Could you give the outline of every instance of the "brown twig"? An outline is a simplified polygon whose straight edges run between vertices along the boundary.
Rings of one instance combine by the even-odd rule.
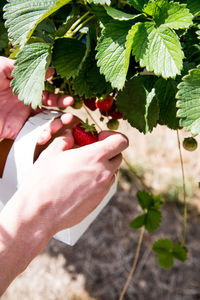
[[[137,247],[136,252],[135,258],[134,258],[132,267],[130,272],[123,289],[120,295],[119,300],[123,300],[123,298],[132,279],[134,272],[135,271],[138,260],[141,247],[143,239],[144,233],[144,225],[141,229],[139,238]]]

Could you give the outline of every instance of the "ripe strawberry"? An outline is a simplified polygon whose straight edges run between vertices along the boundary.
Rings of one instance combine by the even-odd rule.
[[[116,101],[114,101],[112,106],[108,113],[108,115],[112,117],[112,118],[117,120],[122,118],[123,117],[122,113],[118,110],[116,103]]]
[[[109,117],[110,115],[113,119],[117,120],[122,118],[123,117],[122,113],[117,110],[110,110],[109,113]]]
[[[196,150],[198,145],[196,140],[192,137],[187,137],[189,138],[184,138],[183,145],[184,149],[189,151],[193,151]]]
[[[100,110],[101,115],[107,117],[109,116],[108,111],[104,111]]]
[[[107,127],[111,130],[117,130],[119,126],[119,121],[115,119],[110,119],[107,123]]]
[[[90,110],[95,111],[97,108],[95,104],[95,98],[91,97],[93,98],[88,98],[84,99],[84,103]]]
[[[104,111],[109,111],[111,108],[113,103],[113,99],[110,95],[106,95],[108,96],[102,97],[97,99],[95,103],[96,107],[100,109],[100,110],[106,112]]]
[[[76,145],[81,147],[86,145],[91,144],[98,141],[98,134],[95,128],[94,124],[90,125],[88,124],[88,120],[87,118],[86,123],[82,122],[81,122],[74,126],[73,131],[73,135],[75,142]]]

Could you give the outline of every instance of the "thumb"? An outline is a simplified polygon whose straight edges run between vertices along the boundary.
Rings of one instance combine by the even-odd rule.
[[[101,131],[98,136],[99,141],[101,141],[107,138],[112,135],[117,134],[119,134],[119,132],[108,130],[103,130],[105,131]]]

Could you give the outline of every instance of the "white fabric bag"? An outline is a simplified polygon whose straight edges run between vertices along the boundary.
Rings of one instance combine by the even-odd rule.
[[[14,142],[10,151],[8,155],[4,169],[2,178],[0,178],[0,211],[12,196],[16,191],[25,176],[27,172],[33,164],[34,156],[35,149],[38,137],[47,125],[55,118],[59,117],[61,113],[54,111],[43,111],[43,112],[28,119],[24,126],[21,130]],[[110,190],[106,196],[96,209],[81,222],[78,224],[70,228],[58,233],[53,237],[69,245],[73,246],[86,230],[106,205],[115,193],[117,189],[117,181],[115,181]]]

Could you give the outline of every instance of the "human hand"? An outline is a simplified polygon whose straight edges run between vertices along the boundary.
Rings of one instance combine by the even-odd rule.
[[[0,57],[0,138],[15,139],[23,125],[30,115],[35,113],[30,106],[25,106],[23,102],[19,102],[17,95],[14,95],[10,86],[10,83],[12,79],[11,73],[14,68],[14,61],[10,59],[4,57]],[[44,91],[42,101],[43,105],[56,107],[65,108],[73,104],[73,98],[70,96],[62,96],[51,93]],[[50,138],[52,133],[65,123],[65,122],[68,117],[62,117],[61,122],[57,120],[50,128],[50,130],[47,130],[39,142],[45,143]],[[50,77],[53,73],[52,68],[47,71],[46,77]]]
[[[73,226],[81,221],[91,212],[96,208],[108,192],[115,179],[115,175],[122,161],[122,156],[121,152],[128,147],[128,141],[126,137],[118,133],[109,132],[103,132],[99,134],[99,142],[79,148],[71,149],[74,143],[73,137],[70,130],[67,130],[63,136],[55,139],[40,155],[29,174],[19,189],[18,194],[18,201],[17,205],[20,211],[24,210],[20,217],[23,223],[23,215],[26,220],[35,220],[30,223],[50,238],[57,232],[63,229]]]
[[[122,158],[121,151],[128,147],[128,141],[126,137],[118,133],[106,131],[99,134],[99,141],[81,148],[71,149],[74,143],[71,130],[67,129],[62,136],[57,138],[42,152],[17,192],[5,206],[0,215],[0,264],[5,272],[0,272],[0,296],[17,275],[24,271],[33,258],[39,254],[44,248],[52,237],[59,231],[63,229],[68,228],[80,222],[92,211],[96,208],[108,192],[115,179],[115,175],[120,165]]]

